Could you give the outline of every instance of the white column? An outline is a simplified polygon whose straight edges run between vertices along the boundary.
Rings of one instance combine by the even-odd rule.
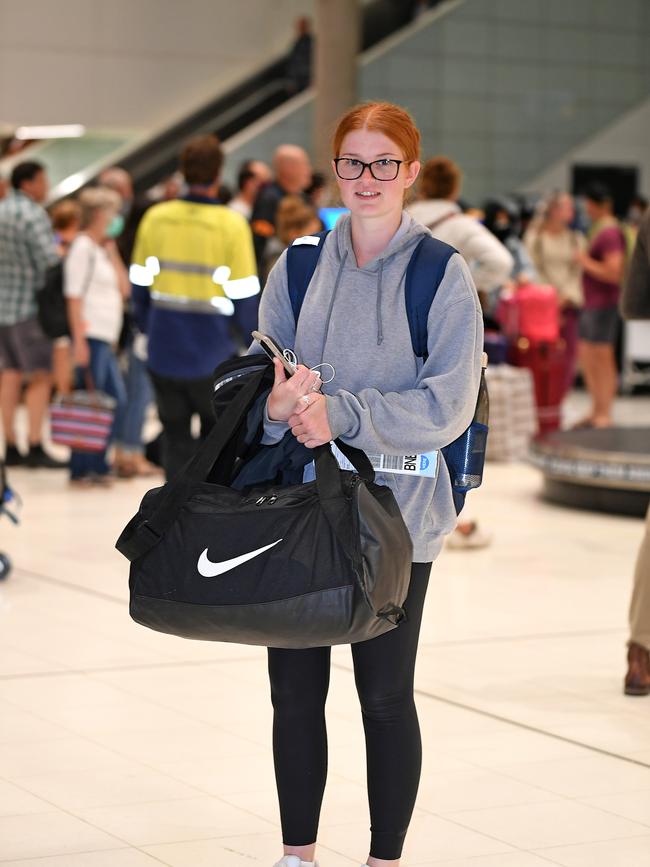
[[[325,171],[331,158],[330,143],[338,117],[357,102],[357,62],[361,36],[361,17],[359,0],[316,0],[315,58],[314,77],[316,92],[314,111],[314,124],[312,137],[315,167]]]

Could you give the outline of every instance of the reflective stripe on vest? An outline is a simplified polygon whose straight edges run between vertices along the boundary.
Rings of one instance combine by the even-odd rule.
[[[189,298],[185,296],[163,293],[153,290],[151,294],[151,302],[154,307],[171,310],[175,312],[198,313],[212,315],[219,315],[232,316],[234,312],[234,305],[232,301],[223,295],[216,295],[206,300]]]
[[[207,275],[212,277],[216,269],[210,266],[203,265],[186,262],[181,262],[169,260],[158,260],[160,271],[172,271],[181,273],[185,273]]]
[[[159,260],[155,257],[148,257],[144,266],[133,263],[130,269],[130,282],[149,288],[163,283],[168,291],[152,289],[152,299],[155,292],[159,299],[171,300],[176,299],[179,303],[196,302],[202,306],[207,305],[213,308],[220,305],[215,303],[215,299],[241,300],[252,297],[260,293],[261,289],[258,277],[254,274],[234,280],[229,279],[231,272],[229,267],[224,265],[215,268],[196,263],[167,260]],[[171,286],[168,278],[174,273],[199,279],[196,289],[189,295],[187,282],[182,278],[176,285],[172,278]],[[215,286],[219,286],[221,291],[215,290]],[[205,312],[215,312],[212,308]],[[209,276],[209,282],[204,279]]]

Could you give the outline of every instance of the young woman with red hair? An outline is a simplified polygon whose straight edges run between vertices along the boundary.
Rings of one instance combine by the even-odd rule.
[[[371,454],[403,455],[433,452],[455,440],[472,420],[479,385],[482,345],[482,319],[474,284],[462,256],[452,251],[427,319],[428,360],[414,356],[404,298],[404,275],[412,254],[427,230],[403,210],[404,197],[418,176],[420,135],[411,117],[402,108],[386,103],[368,103],[352,109],[340,120],[334,137],[332,166],[349,216],[342,218],[326,239],[296,326],[287,290],[286,253],[271,271],[260,308],[260,330],[293,350],[302,363],[297,375],[286,381],[282,366],[277,362],[275,383],[267,403],[265,442],[278,441],[289,429],[310,449],[338,438]],[[397,867],[419,788],[421,740],[413,692],[413,677],[421,618],[431,564],[456,521],[449,475],[441,458],[436,479],[379,473],[378,480],[393,489],[414,543],[414,561],[404,623],[378,638],[352,645],[352,655],[366,738],[368,795],[371,819],[370,867]],[[268,659],[274,715],[273,746],[285,854],[275,867],[303,867],[314,864],[317,830],[327,771],[327,739],[324,708],[329,684],[330,647],[299,650],[268,648]],[[335,379],[319,391],[311,368],[325,361],[335,366]]]

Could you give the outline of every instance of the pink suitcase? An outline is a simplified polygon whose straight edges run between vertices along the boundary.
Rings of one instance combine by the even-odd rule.
[[[561,403],[565,395],[566,367],[566,346],[563,340],[552,342],[533,342],[521,336],[510,348],[509,357],[510,363],[521,368],[529,368],[533,377],[537,410],[539,435],[543,436],[559,429],[561,420]]]
[[[513,294],[504,296],[500,300],[497,311],[497,318],[506,336],[513,342],[522,336],[535,345],[541,342],[554,343],[560,338],[560,316],[558,296],[555,288],[549,285],[529,284],[518,286]]]

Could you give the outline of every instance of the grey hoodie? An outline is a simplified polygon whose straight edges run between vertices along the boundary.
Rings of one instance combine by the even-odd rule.
[[[260,331],[273,337],[284,348],[293,348],[300,363],[312,367],[326,361],[336,368],[335,380],[322,387],[327,397],[328,420],[334,437],[372,454],[417,454],[439,449],[455,440],[468,426],[474,413],[480,375],[483,338],[482,318],[476,291],[467,265],[459,254],[452,255],[428,316],[428,359],[425,365],[413,353],[404,297],[404,277],[413,249],[427,230],[405,212],[400,227],[386,249],[376,258],[359,269],[352,246],[349,217],[342,218],[327,238],[296,327],[288,294],[285,252],[271,271],[261,301],[259,315]],[[392,487],[413,540],[415,562],[430,562],[439,552],[445,535],[454,528],[456,521],[448,472],[441,457],[437,479],[378,473],[377,481]],[[281,422],[266,423],[267,441],[280,438],[288,427]],[[327,380],[329,368],[325,368],[323,378]]]

